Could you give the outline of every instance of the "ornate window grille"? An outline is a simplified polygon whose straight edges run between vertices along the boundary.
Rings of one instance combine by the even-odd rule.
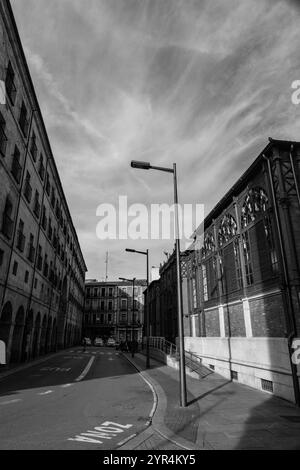
[[[221,247],[228,242],[235,236],[237,235],[237,224],[233,216],[229,214],[226,214],[222,219],[219,226],[218,233],[218,243],[219,247]]]
[[[241,223],[242,229],[246,228],[249,224],[255,221],[258,215],[267,211],[268,198],[263,188],[254,188],[249,190],[245,198],[241,213]]]

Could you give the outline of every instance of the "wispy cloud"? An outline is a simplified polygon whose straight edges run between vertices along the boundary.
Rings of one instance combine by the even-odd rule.
[[[291,104],[291,87],[292,80],[300,79],[300,60],[298,49],[300,38],[299,22],[300,10],[295,1],[275,0],[217,0],[213,2],[206,0],[58,0],[12,0],[13,7],[67,197],[90,272],[89,277],[101,277],[105,269],[105,251],[111,252],[110,277],[144,275],[143,259],[124,256],[124,242],[100,242],[96,237],[96,208],[102,202],[117,203],[119,194],[127,195],[130,203],[172,202],[172,187],[169,175],[134,171],[129,168],[130,159],[141,159],[164,165],[178,164],[180,197],[182,201],[204,203],[208,212],[263,149],[269,136],[299,140],[300,108]],[[141,248],[151,248],[153,265],[157,265],[163,258],[163,250],[172,250],[171,242],[140,242]]]

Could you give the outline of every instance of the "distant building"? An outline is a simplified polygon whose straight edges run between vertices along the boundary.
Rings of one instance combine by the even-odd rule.
[[[5,99],[0,102],[0,339],[6,343],[7,361],[15,363],[37,357],[50,351],[76,344],[80,341],[81,336],[84,299],[84,287],[86,267],[58,173],[39,106],[9,1],[3,0],[0,4],[0,36],[1,40],[0,61],[0,79],[5,85]]]
[[[291,361],[293,339],[300,336],[300,195],[299,187],[300,143],[270,139],[270,142],[254,162],[204,220],[204,243],[199,250],[197,243],[184,253],[183,290],[187,294],[184,306],[185,349],[198,354],[207,366],[226,377],[293,401],[299,392],[299,367]],[[160,296],[160,324],[168,325],[168,331],[162,330],[165,337],[172,337],[176,326],[177,304],[171,299],[177,295],[174,285],[174,270],[169,269],[167,280],[163,280],[168,264],[162,269],[158,292]]]
[[[133,283],[124,281],[108,282],[87,282],[85,289],[86,294],[84,324],[83,328],[85,336],[94,340],[97,336],[106,339],[113,336],[117,341],[122,341],[135,339],[141,342],[143,334],[144,312],[144,291],[147,284],[146,280],[136,280],[134,290],[134,305],[133,302]]]

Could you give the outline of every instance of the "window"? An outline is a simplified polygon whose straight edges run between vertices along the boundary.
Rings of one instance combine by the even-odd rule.
[[[21,219],[19,222],[19,224],[17,238],[17,249],[22,252],[24,251],[25,245],[25,237],[23,231],[24,233],[24,223]]]
[[[234,252],[235,265],[238,288],[239,289],[243,288],[243,284],[242,273],[241,264],[239,247],[239,243],[238,239],[235,239],[234,242],[233,246]]]
[[[11,239],[13,234],[13,230],[14,222],[12,217],[13,209],[13,205],[9,197],[7,197],[2,221],[2,233],[9,239]]]
[[[127,310],[127,299],[121,299],[121,310]]]
[[[242,236],[243,251],[244,255],[244,259],[246,275],[246,281],[248,286],[252,285],[254,283],[253,274],[252,264],[251,257],[250,244],[248,231],[246,231]]]
[[[35,162],[37,158],[38,148],[37,150],[36,140],[36,136],[34,132],[32,134],[31,141],[31,145],[30,149],[32,156],[34,160]]]
[[[0,152],[2,156],[5,156],[7,144],[8,139],[7,138],[5,132],[6,124],[4,119],[1,113],[0,114]]]
[[[37,289],[38,285],[38,281],[36,277],[34,283],[34,289]]]
[[[43,206],[42,215],[42,227],[46,232],[47,227],[47,223],[46,208],[47,207]]]
[[[30,234],[30,237],[28,249],[28,257],[27,255],[28,260],[32,263],[34,262],[35,253],[34,242],[34,238],[33,234]]]
[[[100,305],[100,309],[103,310],[105,310],[105,302],[103,301],[101,301]]]
[[[49,255],[45,254],[44,262],[44,266],[43,273],[46,278],[48,275],[49,267],[48,260],[48,256]]]
[[[49,197],[50,195],[50,177],[48,172],[47,171],[46,180],[46,192]]]
[[[218,241],[219,247],[221,247],[225,244],[229,242],[237,233],[237,224],[235,220],[230,214],[226,214],[222,219],[218,230]]]
[[[105,297],[105,288],[102,288],[101,291],[101,296],[104,297]]]
[[[34,210],[34,214],[35,214],[38,219],[40,215],[40,211],[41,207],[39,201],[39,194],[37,190],[36,189],[35,196]]]
[[[15,277],[17,275],[18,267],[18,263],[15,261],[13,265],[13,270],[12,272]]]
[[[8,64],[7,70],[5,83],[6,93],[12,105],[14,106],[16,97],[15,75],[14,71],[10,62]]]
[[[54,209],[56,202],[56,198],[55,191],[54,187],[52,187],[51,203],[53,209]]]
[[[203,286],[203,291],[204,301],[208,301],[208,292],[207,275],[206,267],[203,263],[202,268]]]
[[[108,303],[108,309],[110,312],[113,308],[113,303],[114,302],[110,301]]]
[[[272,267],[272,270],[273,274],[277,275],[279,271],[279,263],[277,254],[275,246],[272,228],[271,221],[269,216],[265,216],[264,221],[264,228],[269,250],[270,259]]]
[[[29,203],[31,202],[32,194],[32,188],[30,184],[31,176],[29,172],[27,171],[25,180],[24,191],[24,195],[26,199],[28,202]]]
[[[197,307],[197,298],[196,281],[194,277],[192,280],[192,293],[193,305],[193,309],[196,309]]]
[[[25,273],[25,279],[24,280],[25,284],[27,284],[29,280],[29,273],[27,270]]]
[[[113,295],[113,289],[111,286],[109,289],[109,297],[112,297]]]
[[[39,245],[38,250],[37,267],[37,268],[40,272],[42,269],[42,261],[43,263],[42,254],[42,249],[41,245]]]
[[[12,165],[11,172],[16,182],[19,184],[21,179],[22,168],[20,164],[20,152],[17,146],[15,146],[15,150],[14,151]]]
[[[254,188],[249,190],[244,202],[241,213],[241,223],[242,229],[246,228],[248,225],[256,220],[258,213],[262,213],[267,211],[268,198],[265,192],[262,188]]]
[[[108,314],[108,322],[111,323],[112,321],[112,314]]]
[[[42,154],[40,155],[39,166],[39,174],[42,180],[44,180],[45,174],[44,160]]]
[[[0,266],[4,265],[3,264],[4,256],[4,252],[1,248],[0,251]]]
[[[22,131],[25,137],[27,137],[28,130],[29,126],[28,115],[27,109],[24,102],[22,102],[21,110],[20,114],[19,123]]]

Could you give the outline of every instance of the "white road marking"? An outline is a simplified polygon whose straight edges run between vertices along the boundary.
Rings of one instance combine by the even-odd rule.
[[[71,441],[82,442],[86,442],[98,444],[103,444],[103,442],[98,439],[103,439],[110,440],[115,437],[119,434],[132,427],[132,424],[123,425],[116,423],[107,421],[99,427],[95,427],[94,430],[89,430],[86,432],[75,436],[75,438],[67,438]],[[133,437],[137,435],[135,434],[126,439],[126,442]],[[121,445],[120,443],[117,445]]]
[[[112,358],[107,359],[110,361],[111,361],[115,360]]]
[[[4,405],[13,404],[19,402],[23,401],[21,400],[23,399],[16,399],[12,400],[3,402],[0,403],[0,405]]]
[[[52,394],[50,393],[53,393],[53,391],[51,390],[48,391],[40,393],[37,394],[41,396]]]
[[[75,381],[76,382],[78,382],[84,379],[85,375],[86,376],[90,369],[95,359],[95,356],[92,356],[90,360],[86,367],[82,373]]]
[[[67,388],[72,386],[74,384],[67,384],[60,386],[63,388]]]

